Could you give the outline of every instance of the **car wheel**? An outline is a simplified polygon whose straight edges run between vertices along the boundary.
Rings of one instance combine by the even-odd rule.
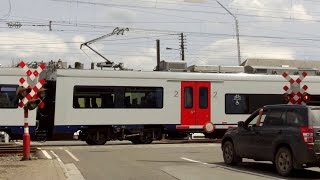
[[[275,159],[275,165],[277,170],[280,175],[285,176],[289,176],[293,169],[293,157],[291,152],[288,148],[282,147],[277,151]]]
[[[224,162],[228,165],[233,165],[242,161],[242,158],[241,158],[237,156],[235,151],[234,148],[233,143],[229,141],[228,141],[223,144],[223,156]]]

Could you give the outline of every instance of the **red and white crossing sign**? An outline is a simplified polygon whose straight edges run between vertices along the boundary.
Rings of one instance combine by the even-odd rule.
[[[25,74],[33,81],[45,68],[45,64],[41,63],[37,68],[38,69],[34,70],[33,71],[28,68],[26,64],[25,64],[22,60],[19,64],[20,67],[24,69],[23,70],[27,73]]]
[[[20,83],[25,89],[17,92],[23,97],[19,102],[19,106],[24,108],[24,124],[23,145],[23,159],[21,160],[30,160],[30,138],[28,122],[28,110],[31,110],[38,106],[39,108],[43,108],[44,104],[40,98],[40,103],[39,101],[39,97],[38,99],[37,94],[39,91],[43,86],[45,82],[44,78],[38,81],[36,79],[39,75],[45,68],[45,64],[41,64],[37,69],[33,70],[29,69],[26,64],[22,61],[18,64],[24,70],[27,75],[27,81],[25,78],[21,77],[19,80]],[[28,107],[28,102],[33,100],[34,99],[36,104],[30,104],[30,107]],[[30,91],[27,95],[25,91],[27,91],[25,90],[30,89]],[[27,82],[30,80],[30,83]],[[24,92],[23,94],[21,93]]]
[[[290,75],[286,72],[285,71],[282,75],[290,84],[290,89],[288,86],[284,86],[283,88],[286,92],[291,98],[289,100],[289,104],[305,104],[305,102],[303,102],[303,95],[308,88],[309,87],[305,85],[301,88],[300,89],[300,84],[302,81],[307,75],[307,74],[308,73],[304,72],[295,80],[289,76]]]
[[[42,88],[45,82],[45,80],[43,79],[39,80],[35,85],[29,84],[25,78],[21,77],[19,80],[20,84],[25,88],[30,88],[31,90],[21,101],[20,99],[19,105],[20,107],[24,107],[31,99],[38,99],[37,94],[39,90],[40,89]],[[32,83],[33,81],[34,83],[35,78],[38,77],[41,72],[45,69],[45,65],[44,64],[40,64],[40,65],[37,69],[33,70],[29,69],[26,64],[22,61],[19,64],[19,65],[26,73],[29,79],[30,78]],[[38,105],[39,108],[43,108],[44,106],[44,104],[41,100],[40,103]]]

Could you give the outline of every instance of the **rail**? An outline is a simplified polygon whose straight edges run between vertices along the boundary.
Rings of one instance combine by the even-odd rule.
[[[21,145],[15,144],[9,143],[11,144],[4,144],[0,143],[0,156],[6,156],[12,154],[16,154],[21,153],[22,155],[23,151],[23,147]],[[36,151],[36,147],[31,147],[30,150],[31,153],[35,153]]]

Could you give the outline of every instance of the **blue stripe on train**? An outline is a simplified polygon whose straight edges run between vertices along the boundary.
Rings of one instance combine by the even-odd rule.
[[[22,135],[24,132],[24,126],[0,126],[0,131],[8,131],[12,133],[13,134]],[[35,130],[35,126],[29,126],[29,132],[30,134],[34,134]]]
[[[71,126],[63,125],[59,125],[54,127],[54,133],[71,133],[75,132],[79,129],[83,128],[87,128],[89,125],[82,126],[80,125],[69,125]],[[115,125],[112,127],[117,128],[125,128],[130,129],[143,128],[144,125]],[[164,125],[164,128],[169,131],[175,131],[176,129],[176,125]],[[97,126],[99,125],[95,125],[93,126]]]
[[[54,127],[54,133],[73,133],[82,128],[86,128],[89,126],[73,125],[59,125]],[[0,131],[2,130],[9,131],[13,134],[18,135],[22,135],[24,131],[24,127],[22,126],[0,126]],[[139,128],[143,128],[143,125],[118,125],[112,127],[121,127],[131,129]],[[176,125],[164,125],[164,128],[168,131],[175,131],[176,129]],[[35,132],[35,126],[29,126],[29,130],[30,134],[34,134]]]

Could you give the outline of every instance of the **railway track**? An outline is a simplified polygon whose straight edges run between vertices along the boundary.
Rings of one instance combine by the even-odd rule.
[[[0,156],[6,156],[12,154],[16,154],[21,153],[22,155],[23,151],[23,146],[17,144],[13,144],[9,143],[10,144],[0,144]],[[36,151],[36,147],[31,147],[30,149],[30,153],[35,153]]]

